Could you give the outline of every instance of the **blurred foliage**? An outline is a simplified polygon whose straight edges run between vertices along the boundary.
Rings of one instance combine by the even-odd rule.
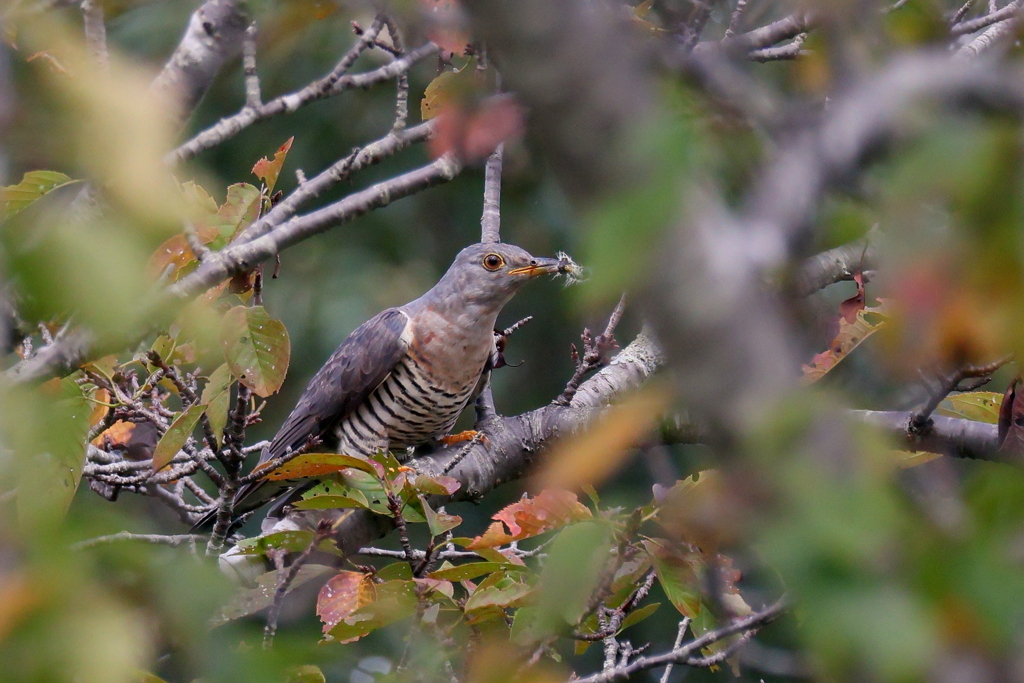
[[[803,316],[807,388],[771,407],[769,420],[714,462],[709,447],[645,442],[670,398],[660,384],[614,408],[596,428],[558,446],[534,496],[511,483],[474,505],[439,505],[459,484],[447,476],[416,473],[385,454],[368,462],[314,451],[292,461],[271,479],[324,478],[297,503],[299,508],[364,510],[406,521],[410,547],[449,553],[435,566],[416,557],[350,558],[342,568],[326,566],[339,552],[317,532],[247,533],[234,552],[248,563],[220,567],[187,541],[173,548],[127,541],[76,547],[83,540],[117,532],[180,534],[190,513],[83,476],[88,442],[127,470],[192,476],[203,440],[226,452],[271,437],[314,371],[350,330],[383,308],[414,299],[435,282],[459,248],[477,239],[483,173],[474,167],[454,182],[411,197],[285,251],[278,276],[252,271],[206,293],[172,316],[154,309],[154,292],[198,266],[181,225],[188,220],[199,243],[220,250],[299,181],[390,130],[395,112],[391,86],[341,94],[246,130],[170,174],[160,160],[175,138],[147,83],[173,49],[193,7],[185,2],[105,2],[112,53],[110,73],[94,68],[80,38],[77,8],[58,8],[8,25],[16,105],[2,142],[6,163],[0,269],[20,320],[5,366],[29,355],[70,322],[90,328],[111,355],[36,387],[0,385],[0,679],[14,682],[243,681],[250,683],[395,680],[549,681],[601,668],[600,633],[667,650],[683,616],[697,636],[789,594],[793,615],[757,635],[792,672],[828,681],[1024,680],[1020,626],[1024,618],[1024,473],[1006,465],[894,454],[876,435],[829,419],[839,405],[907,408],[923,395],[918,375],[1024,350],[1024,159],[1019,121],[924,107],[907,115],[924,130],[822,202],[809,252],[850,242],[878,224],[885,236],[886,266],[878,280],[836,285],[815,296]],[[659,118],[631,142],[647,173],[642,182],[576,211],[569,206],[535,148],[513,139],[506,146],[502,236],[538,254],[579,251],[591,278],[573,292],[538,283],[507,307],[502,320],[537,319],[512,339],[505,355],[526,365],[495,374],[497,409],[512,415],[550,402],[573,371],[568,348],[583,325],[599,322],[623,289],[643,290],[665,234],[687,207],[713,195],[739,208],[775,138],[673,74],[661,84]],[[750,72],[801,105],[816,107],[851,74],[903,51],[943,45],[952,4],[911,0],[892,12],[832,2],[833,28],[811,33],[797,62],[757,66]],[[289,92],[330,70],[353,39],[350,23],[371,24],[369,7],[328,2],[263,0],[250,6],[261,27],[258,56],[264,98]],[[458,57],[441,75],[433,59],[412,68],[410,110],[428,118],[453,101],[466,108],[464,129],[481,120],[493,75]],[[237,62],[224,69],[180,139],[205,129],[245,101]],[[686,670],[687,680],[783,680],[787,669],[741,653],[719,667]],[[316,549],[292,579],[272,647],[264,649],[264,615],[282,582],[274,558]],[[428,161],[428,149],[414,148],[323,194],[323,203]],[[952,393],[938,414],[995,423],[1002,396],[987,391]],[[679,3],[654,1],[638,4],[629,17],[647,41],[663,40]],[[462,31],[420,23],[414,3],[398,3],[409,45],[429,34],[451,51],[467,44]],[[246,444],[232,442],[232,411],[251,411]],[[707,31],[724,32],[731,7],[717,7]],[[216,488],[201,479],[189,501],[199,508]],[[503,134],[522,124],[519,110],[502,109]],[[453,136],[442,151],[467,146],[468,136]],[[714,656],[735,641],[723,639],[703,652]],[[125,415],[151,414],[148,431]],[[355,63],[358,70],[382,63],[369,54]],[[404,553],[397,538],[380,547]],[[638,326],[627,318],[622,340]]]

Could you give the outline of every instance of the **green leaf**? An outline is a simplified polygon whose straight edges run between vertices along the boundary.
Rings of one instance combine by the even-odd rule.
[[[306,530],[288,530],[269,534],[243,540],[237,545],[238,553],[245,555],[265,555],[267,551],[272,549],[285,550],[292,552],[302,551],[308,548],[315,536],[314,532]]]
[[[351,468],[361,471],[379,478],[384,476],[384,469],[376,462],[357,457],[332,453],[308,453],[297,457],[272,470],[268,470],[265,476],[268,480],[285,480],[294,479],[317,478],[336,473]]]
[[[326,679],[321,669],[314,665],[303,665],[289,671],[286,683],[326,683]]]
[[[333,509],[356,508],[369,509],[369,505],[365,500],[365,498],[361,500],[354,497],[350,497],[337,495],[322,495],[308,497],[293,503],[293,507],[297,509],[309,510],[316,509]]]
[[[261,194],[259,189],[249,183],[238,183],[228,187],[225,201],[214,216],[210,217],[208,225],[216,228],[220,236],[208,245],[213,249],[219,249],[226,245],[232,239],[254,222],[259,215]]]
[[[29,530],[57,523],[62,520],[77,490],[86,456],[85,438],[92,409],[81,389],[71,376],[60,380],[53,380],[33,390],[14,390],[1,396],[3,408],[0,415],[5,447],[14,449],[17,482],[16,509],[19,523]]]
[[[287,373],[290,357],[290,346],[288,333],[283,323],[270,317],[262,306],[253,307],[237,306],[226,313],[223,319],[221,331],[221,344],[225,358],[234,376],[257,395],[266,398],[279,390]]]
[[[492,562],[474,562],[446,568],[442,568],[434,571],[429,574],[430,578],[455,582],[475,579],[481,576],[501,570],[507,569],[508,565]]]
[[[52,190],[75,181],[64,174],[59,172],[40,170],[25,173],[21,181],[16,185],[0,188],[0,209],[3,219],[7,219],[18,213],[32,203]]]
[[[566,623],[573,624],[578,621],[588,600],[599,581],[611,549],[611,537],[608,526],[602,522],[588,521],[566,527],[555,538],[551,544],[540,580],[540,604],[546,629],[556,630]]]
[[[232,378],[230,370],[227,364],[223,364],[210,374],[200,400],[204,404],[208,406],[207,413],[211,426],[216,438],[218,447],[223,443],[223,432],[227,422],[230,399],[230,389]]]
[[[473,624],[504,616],[506,608],[521,607],[533,591],[533,587],[523,581],[524,572],[510,571],[507,567],[503,570],[492,573],[480,584],[466,602],[465,609],[468,623]]]
[[[419,499],[422,505],[425,518],[432,536],[438,536],[458,526],[463,521],[460,516],[448,514],[442,510],[434,511],[429,505],[425,496],[420,495]]]
[[[203,404],[197,404],[190,407],[176,418],[161,438],[154,451],[152,464],[154,471],[160,470],[171,462],[174,457],[181,449],[192,432],[207,406]]]
[[[952,394],[942,401],[935,413],[945,416],[965,419],[993,424],[998,424],[1003,394],[992,392],[979,391],[966,393]]]
[[[700,566],[699,559],[694,553],[684,556],[674,552],[665,544],[652,540],[644,541],[644,546],[652,560],[659,581],[666,596],[682,615],[696,620],[702,609],[701,602],[700,579],[698,572]]]
[[[409,564],[404,561],[399,561],[388,565],[381,569],[377,573],[377,578],[386,581],[390,581],[399,579],[404,580],[413,580],[412,571]]]
[[[271,160],[266,157],[264,157],[253,166],[252,173],[261,179],[266,186],[266,191],[268,195],[272,194],[285,160],[294,140],[294,136],[283,143],[278,149]]]
[[[620,632],[644,620],[654,614],[662,603],[652,603],[629,613],[623,620],[619,630]]]

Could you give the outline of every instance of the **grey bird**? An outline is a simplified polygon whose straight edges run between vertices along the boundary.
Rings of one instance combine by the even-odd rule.
[[[576,266],[569,258],[536,258],[520,247],[502,243],[477,243],[463,249],[440,281],[421,297],[405,305],[383,311],[353,331],[309,382],[299,401],[261,457],[258,467],[301,447],[312,437],[329,443],[336,440],[338,453],[367,456],[382,450],[398,450],[437,442],[448,435],[460,414],[482,389],[497,353],[494,332],[497,314],[528,281],[542,274],[573,273]],[[281,494],[287,483],[260,481],[245,486],[236,494],[235,514],[241,514],[259,507]],[[214,520],[215,510],[196,524],[197,529],[209,525]]]

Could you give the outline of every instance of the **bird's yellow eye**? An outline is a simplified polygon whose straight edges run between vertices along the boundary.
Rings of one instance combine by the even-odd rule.
[[[496,271],[504,265],[504,259],[499,254],[491,253],[484,257],[482,263],[484,268],[490,271]]]

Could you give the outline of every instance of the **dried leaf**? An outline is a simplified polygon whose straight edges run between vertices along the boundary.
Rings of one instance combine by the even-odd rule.
[[[108,443],[115,447],[123,447],[127,445],[137,424],[122,420],[118,420],[110,427],[102,432],[91,442],[94,446],[101,447]]]
[[[565,439],[557,444],[537,476],[537,488],[562,488],[573,489],[586,484],[593,485],[598,484],[617,470],[639,442],[654,428],[656,422],[669,403],[671,396],[664,387],[652,386],[639,391],[607,411],[595,425],[579,434]]]
[[[190,407],[175,419],[159,441],[154,452],[152,466],[154,471],[158,471],[169,464],[174,457],[181,449],[191,434],[207,406],[203,404],[197,404]]]
[[[340,621],[329,632],[330,636],[342,643],[353,642],[373,631],[415,614],[418,601],[414,582],[410,580],[393,580],[375,586],[376,600],[365,605]]]
[[[839,332],[830,345],[829,350],[815,355],[810,364],[802,366],[804,383],[809,384],[817,381],[830,371],[867,338],[886,325],[890,319],[890,315],[887,304],[881,298],[877,307],[866,308],[857,312],[855,322],[851,324],[842,319],[839,322]]]
[[[272,194],[285,160],[294,140],[294,135],[280,146],[274,155],[271,161],[265,156],[253,166],[252,173],[262,180],[266,188],[266,192],[268,196]]]
[[[289,337],[285,326],[278,320],[271,318],[262,306],[254,307],[237,306],[228,311],[223,318],[221,332],[221,344],[225,358],[234,376],[257,395],[265,398],[277,392],[283,383],[289,365],[290,353]]]
[[[857,287],[857,291],[854,296],[840,303],[839,309],[840,317],[848,324],[852,325],[856,323],[858,312],[865,309],[866,305],[866,295],[863,280],[863,274],[859,272],[854,274],[854,281]]]
[[[63,173],[41,170],[26,172],[18,184],[0,188],[0,215],[5,221],[21,211],[29,205],[51,191],[75,181]]]
[[[504,508],[491,518],[499,521],[492,524],[484,534],[474,539],[466,547],[470,549],[493,547],[528,538],[559,528],[571,523],[592,518],[590,510],[580,503],[574,493],[562,490],[545,490],[534,498],[525,498]]]
[[[361,608],[373,602],[376,598],[376,590],[371,576],[365,573],[350,571],[341,571],[326,582],[318,594],[316,612],[323,623],[323,632],[327,633],[342,620],[348,617]]]

